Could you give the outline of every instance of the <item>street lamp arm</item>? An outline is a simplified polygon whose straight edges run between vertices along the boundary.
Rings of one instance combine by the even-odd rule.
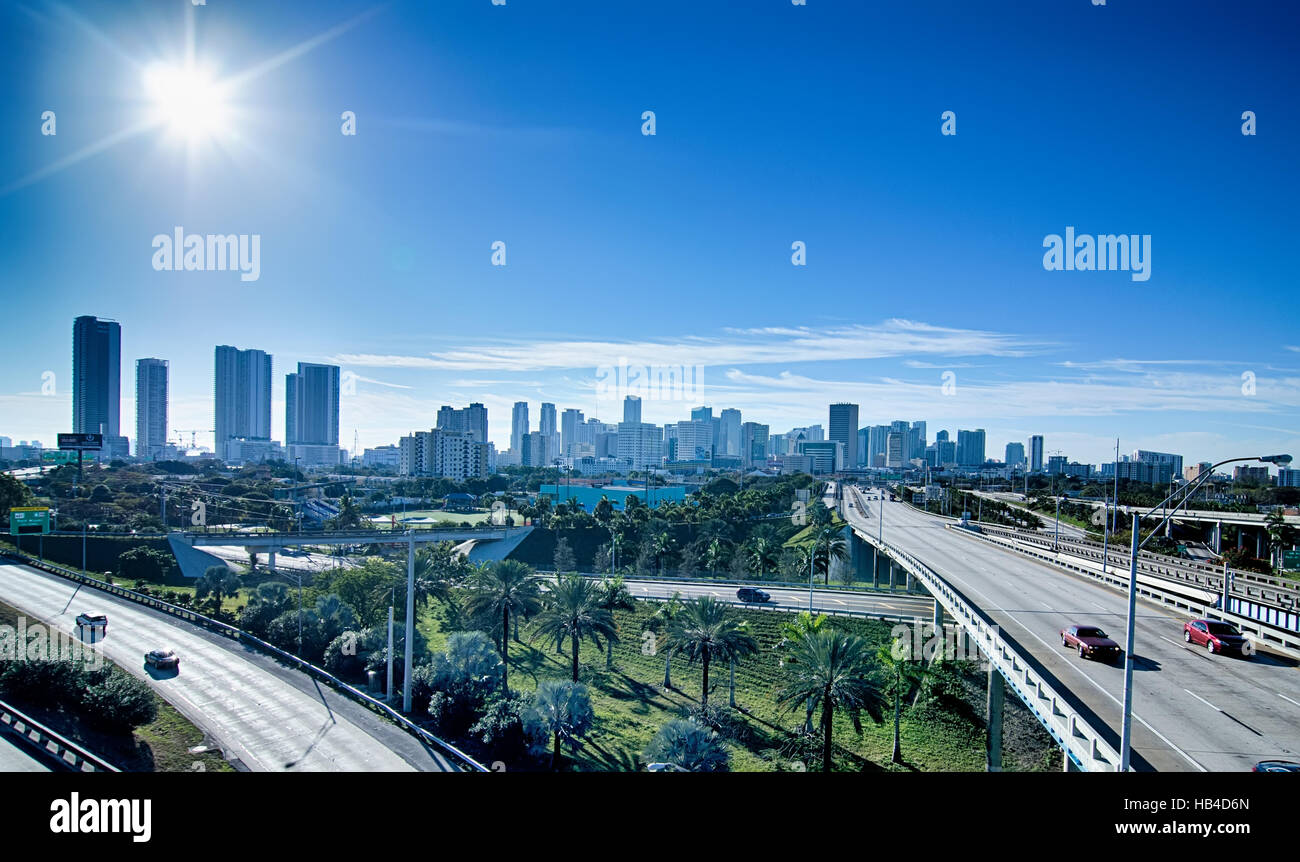
[[[1215,469],[1223,465],[1237,462],[1262,460],[1257,457],[1242,457],[1223,460],[1213,465],[1202,473],[1185,493],[1183,499],[1169,512],[1149,535],[1138,546],[1138,551],[1153,537],[1157,534],[1164,525],[1168,521],[1190,500],[1197,488],[1212,476]],[[1141,517],[1146,519],[1165,507],[1169,501],[1183,491],[1183,489],[1177,489],[1169,495],[1159,504]],[[1137,524],[1141,525],[1141,518]]]

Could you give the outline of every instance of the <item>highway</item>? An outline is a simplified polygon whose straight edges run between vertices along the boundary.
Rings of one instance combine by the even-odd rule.
[[[455,766],[394,725],[301,672],[280,665],[270,658],[221,636],[113,596],[25,566],[0,563],[0,599],[33,618],[75,634],[75,618],[82,611],[98,611],[109,616],[108,636],[100,643],[107,657],[151,685],[154,689],[251,771],[369,771],[452,770]],[[181,657],[180,673],[149,671],[143,666],[143,653],[158,647],[173,647]]]
[[[26,773],[51,772],[49,768],[31,756],[6,734],[0,734],[0,773]]]
[[[866,591],[828,590],[819,588],[814,591],[814,609],[818,612],[834,615],[865,614],[914,617],[929,621],[933,613],[933,599],[925,596],[913,596]],[[683,599],[707,596],[737,604],[737,585],[703,581],[663,582],[625,579],[625,584],[635,598],[666,599],[679,591]],[[771,601],[764,604],[749,604],[756,609],[787,611],[808,611],[808,592],[806,588],[777,587],[760,584],[756,586],[771,595]]]
[[[1210,654],[1182,643],[1182,617],[1140,601],[1136,628],[1134,681],[1133,766],[1141,770],[1243,771],[1265,758],[1300,759],[1300,674],[1294,661],[1265,653],[1246,659]],[[1099,624],[1117,642],[1123,643],[1127,599],[1121,592],[946,528],[944,521],[899,503],[884,503],[883,539],[920,559],[981,609],[1016,643],[1100,719],[1095,726],[1109,725],[1118,746],[1123,684],[1123,664],[1111,666],[1081,659],[1061,646],[1059,630],[1069,623]],[[880,500],[863,495],[859,509],[847,488],[846,516],[861,531],[877,535]]]

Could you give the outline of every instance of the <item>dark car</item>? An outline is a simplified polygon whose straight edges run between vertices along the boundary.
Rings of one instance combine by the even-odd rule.
[[[169,669],[178,670],[180,659],[176,652],[170,649],[162,648],[164,649],[155,649],[145,654],[145,664],[159,670]]]
[[[1300,773],[1300,763],[1288,761],[1273,760],[1271,761],[1262,761],[1255,764],[1252,768],[1251,772],[1295,772]]]
[[[770,601],[770,594],[763,590],[751,587],[743,587],[737,590],[737,596],[739,600],[746,602],[755,602],[764,603]]]
[[[1204,645],[1210,653],[1233,653],[1241,655],[1250,655],[1254,651],[1248,638],[1244,637],[1236,627],[1229,623],[1215,620],[1197,619],[1184,624],[1184,642],[1195,645]]]
[[[1062,643],[1064,647],[1077,649],[1080,657],[1114,662],[1119,656],[1121,651],[1117,643],[1110,639],[1103,630],[1095,626],[1079,625],[1069,625],[1061,631]]]

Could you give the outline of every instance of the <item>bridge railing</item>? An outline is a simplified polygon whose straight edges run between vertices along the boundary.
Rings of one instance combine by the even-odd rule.
[[[248,632],[200,613],[87,575],[79,571],[34,559],[25,554],[10,551],[3,555],[18,559],[21,564],[47,572],[178,618],[254,647],[295,667],[324,682],[364,706],[388,718],[408,732],[471,771],[487,772],[486,768],[467,754],[412,722],[391,707],[323,669]]]
[[[931,592],[947,613],[960,623],[979,649],[1076,764],[1086,771],[1119,771],[1120,754],[1071,702],[1060,694],[1046,675],[1040,673],[1002,636],[999,628],[981,611],[969,603],[939,575],[911,554],[862,531],[856,531],[863,540],[895,559]]]
[[[0,701],[0,731],[7,732],[17,739],[19,743],[37,751],[42,756],[54,759],[65,770],[82,772],[120,772],[120,769],[77,743],[69,740],[19,711],[4,701]]]

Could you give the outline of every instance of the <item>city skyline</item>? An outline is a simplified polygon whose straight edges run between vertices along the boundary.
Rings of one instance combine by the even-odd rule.
[[[946,3],[923,35],[901,7],[867,12],[826,4],[745,12],[684,6],[607,10],[611,22],[511,6],[444,14],[327,0],[312,17],[235,0],[156,13],[97,5],[51,17],[1,9],[6,81],[41,68],[42,90],[11,88],[10,134],[0,138],[0,202],[9,277],[59,301],[24,301],[0,373],[0,434],[46,440],[67,428],[73,376],[64,347],[68,317],[79,312],[122,322],[121,362],[154,356],[169,361],[170,431],[212,428],[210,350],[221,343],[261,349],[275,357],[271,427],[285,427],[282,380],[300,362],[338,365],[356,389],[340,398],[339,441],[377,447],[433,425],[440,405],[484,403],[497,448],[509,446],[511,405],[522,397],[617,423],[622,405],[600,395],[606,367],[671,365],[691,380],[690,399],[644,401],[644,421],[665,425],[702,403],[781,429],[825,422],[828,403],[860,403],[863,425],[925,415],[933,428],[986,429],[989,453],[1039,432],[1073,459],[1102,464],[1114,446],[1181,452],[1194,461],[1300,448],[1300,360],[1285,226],[1299,186],[1289,158],[1297,127],[1283,13],[1198,2],[1133,8],[1028,4],[1004,22]],[[189,26],[196,57],[233,84],[225,125],[205,140],[180,140],[145,123],[140,71],[183,54]],[[260,276],[154,269],[152,239],[175,231],[260,237]],[[1150,236],[1145,282],[1124,273],[1045,270],[1044,238],[1072,233]],[[780,46],[781,63],[760,61],[739,46],[714,45],[706,63],[677,25],[688,12],[703,33],[733,29]],[[1107,110],[1082,120],[1056,81],[1083,81],[1107,95]],[[650,75],[635,58],[656,50],[691,59]],[[1116,57],[1098,49],[1118,38],[1160,48]],[[872,82],[908,68],[908,88],[883,91]],[[1211,59],[1194,69],[1165,60],[1187,50]],[[1040,34],[1065,32],[1072,40],[1045,53]],[[994,59],[973,47],[995,37],[1009,47]],[[833,37],[848,28],[866,34],[852,50]],[[42,112],[58,114],[58,135],[40,134]],[[1240,134],[1245,110],[1259,117],[1258,135]],[[355,112],[357,135],[340,134],[342,112]],[[957,135],[942,136],[940,116],[955,111]],[[508,244],[508,266],[492,266],[495,242]],[[80,59],[52,66],[41,45]],[[656,111],[657,134],[640,134],[645,110]],[[806,244],[806,266],[792,265],[792,243]],[[132,417],[135,393],[125,386],[119,408]],[[542,50],[546,39],[572,48],[571,55]],[[386,87],[395,78],[430,86]]]

